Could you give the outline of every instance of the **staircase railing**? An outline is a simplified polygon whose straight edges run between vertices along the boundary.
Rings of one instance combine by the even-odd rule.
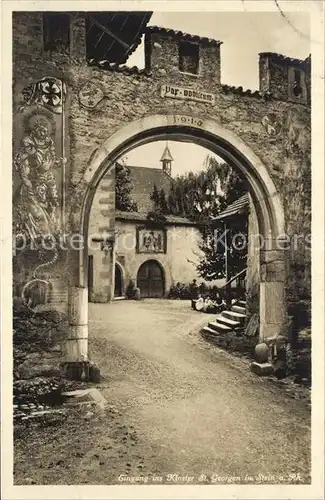
[[[230,286],[232,282],[236,280],[240,277],[246,274],[247,270],[247,268],[245,268],[229,279],[229,280],[220,288],[225,290],[225,299],[227,306],[227,307],[231,305],[232,296],[231,295],[231,288]]]

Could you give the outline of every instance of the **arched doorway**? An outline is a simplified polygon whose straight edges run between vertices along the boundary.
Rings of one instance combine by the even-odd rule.
[[[164,296],[165,284],[165,279],[163,270],[160,264],[155,260],[148,260],[141,265],[138,271],[137,276],[137,285],[140,289],[141,298],[161,298]]]
[[[260,341],[286,332],[287,324],[287,312],[285,291],[286,269],[285,223],[283,205],[268,169],[254,152],[235,134],[213,120],[191,115],[160,114],[148,116],[124,126],[107,139],[103,145],[94,154],[83,175],[85,193],[82,206],[80,230],[86,242],[88,238],[88,229],[89,215],[94,194],[101,179],[118,158],[134,148],[160,139],[165,140],[172,138],[178,141],[193,142],[204,147],[219,156],[245,176],[250,186],[250,191],[256,212],[262,244],[260,250],[260,302],[259,306],[260,316]],[[86,245],[79,250],[79,273],[73,293],[82,296],[87,293],[87,280],[88,250]]]
[[[123,277],[122,270],[119,264],[116,263],[115,266],[114,286],[114,298],[121,297],[124,295]]]

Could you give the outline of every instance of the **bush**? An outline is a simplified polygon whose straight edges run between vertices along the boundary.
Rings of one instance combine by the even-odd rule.
[[[165,224],[167,219],[163,212],[162,211],[157,209],[156,211],[152,211],[148,212],[147,216],[147,220],[151,222],[153,222],[157,224],[161,224],[163,225]]]
[[[236,331],[226,332],[222,335],[211,335],[201,330],[201,336],[207,341],[211,344],[232,353],[232,354],[242,356],[251,360],[255,359],[255,348],[259,341],[257,337],[248,337],[245,335],[238,335]]]
[[[191,293],[190,286],[183,283],[177,282],[176,285],[171,286],[169,291],[168,298],[173,299],[191,300]]]
[[[299,331],[303,329],[311,326],[311,301],[305,301],[299,300],[301,301],[288,302],[288,315],[292,317],[292,326],[291,324],[292,332],[292,342],[294,346],[296,344]]]
[[[127,287],[126,292],[126,297],[129,299],[133,299],[135,295],[136,288],[135,284],[133,280],[130,280],[130,281]]]
[[[171,285],[168,296],[169,299],[190,300],[198,297],[193,297],[194,289],[193,282],[188,284],[177,282],[176,285]],[[199,286],[196,286],[196,291],[197,295],[201,296],[204,298],[209,296],[213,301],[219,294],[223,299],[223,291],[219,290],[217,286],[209,286],[202,282]]]

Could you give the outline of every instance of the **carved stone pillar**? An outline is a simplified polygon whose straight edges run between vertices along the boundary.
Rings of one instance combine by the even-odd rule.
[[[74,379],[89,379],[88,342],[88,288],[74,287],[69,287],[69,302],[68,306],[69,314],[68,318],[69,326],[67,336],[64,343],[63,350],[64,359],[63,364],[67,377]]]
[[[69,335],[66,341],[66,347],[65,356],[67,362],[73,362],[88,361],[88,288],[71,287],[69,290]]]
[[[260,341],[262,342],[271,337],[279,335],[286,335],[287,319],[287,311],[285,291],[286,270],[285,261],[285,250],[263,249],[260,254],[261,263],[260,300]]]

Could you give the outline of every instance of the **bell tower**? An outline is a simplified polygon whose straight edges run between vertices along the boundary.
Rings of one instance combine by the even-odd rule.
[[[163,152],[162,156],[160,160],[162,163],[162,168],[165,173],[170,176],[171,176],[171,166],[173,159],[168,146],[168,143],[166,143],[166,146]]]

